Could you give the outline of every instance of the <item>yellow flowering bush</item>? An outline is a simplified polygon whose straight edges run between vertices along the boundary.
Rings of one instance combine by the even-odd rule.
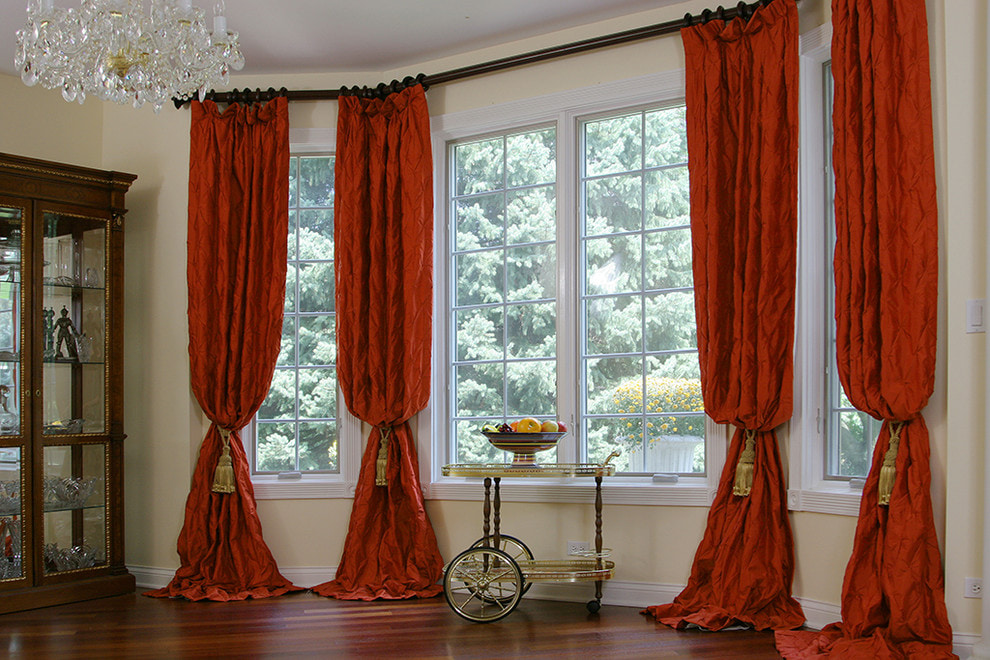
[[[685,416],[684,413],[696,413],[704,411],[700,381],[696,379],[659,377],[648,377],[645,381],[645,397],[643,378],[631,379],[620,384],[614,391],[613,400],[617,412],[639,416],[645,411],[647,418],[648,433],[652,442],[657,436],[668,435],[683,435],[704,436],[704,418],[696,415]],[[633,421],[626,419],[626,426],[633,428]]]

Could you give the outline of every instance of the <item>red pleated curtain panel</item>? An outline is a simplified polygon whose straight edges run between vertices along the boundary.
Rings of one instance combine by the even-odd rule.
[[[427,104],[423,87],[417,84],[382,100],[343,96],[339,100],[335,178],[335,259],[338,359],[338,380],[349,411],[372,428],[363,457],[349,527],[335,579],[313,588],[314,593],[334,598],[364,600],[438,596],[443,563],[425,507],[418,471],[416,448],[407,420],[424,408],[429,399],[431,370],[433,217],[432,155]]]
[[[707,414],[716,422],[737,426],[687,585],[671,604],[650,607],[645,611],[662,623],[680,628],[693,624],[713,631],[741,623],[759,629],[790,629],[804,624],[803,610],[790,594],[794,568],[792,536],[787,515],[785,488],[774,429],[791,417],[796,251],[798,158],[798,17],[794,0],[778,0],[756,10],[750,20],[714,21],[682,29],[686,66],[686,92],[694,278],[702,393]]]
[[[186,504],[184,524],[177,543],[181,565],[169,585],[146,595],[220,601],[270,597],[298,589],[279,573],[277,565],[263,538],[245,453],[238,432],[250,421],[267,394],[280,348],[287,254],[289,141],[286,99],[280,97],[263,106],[230,105],[222,114],[212,101],[192,103],[189,191],[187,265],[189,345],[192,390],[212,425],[203,441]]]
[[[928,431],[921,412],[933,390],[936,353],[937,291],[937,213],[926,9],[924,0],[834,0],[832,4],[833,36],[832,50],[836,241],[834,261],[838,373],[848,399],[858,409],[884,420],[862,496],[855,538],[842,589],[842,621],[816,633],[778,633],[777,644],[784,657],[899,658],[950,658],[952,637],[944,600],[943,574],[932,514]]]

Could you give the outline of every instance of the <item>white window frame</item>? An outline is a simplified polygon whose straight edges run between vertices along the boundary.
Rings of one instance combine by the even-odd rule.
[[[325,473],[287,472],[280,474],[251,474],[256,499],[320,499],[353,497],[360,468],[362,429],[361,421],[349,413],[338,387],[337,406],[338,456],[339,473]],[[335,152],[335,131],[331,129],[290,129],[290,153],[294,156],[321,153]],[[242,439],[249,461],[252,460],[255,438],[255,424],[253,420],[242,432]]]
[[[826,366],[828,321],[825,280],[832,268],[824,250],[829,234],[825,223],[832,217],[827,214],[824,89],[823,66],[830,59],[831,25],[825,24],[801,36],[801,79],[800,216],[798,240],[798,270],[795,355],[795,411],[783,439],[789,447],[789,473],[788,510],[858,516],[863,480],[825,479],[827,454]]]
[[[589,116],[675,102],[684,98],[685,80],[683,69],[461,112],[433,117],[435,239],[434,272],[434,328],[432,394],[429,407],[417,416],[417,437],[425,440],[419,443],[421,478],[426,498],[450,500],[479,500],[482,494],[478,479],[443,477],[441,471],[447,453],[447,360],[450,339],[447,321],[449,265],[447,261],[448,230],[447,149],[450,141],[517,130],[524,127],[555,124],[557,132],[557,201],[559,254],[576,254],[579,237],[578,206],[579,120]],[[706,475],[694,477],[681,475],[675,483],[656,483],[652,477],[628,476],[611,478],[602,495],[606,503],[648,505],[710,506],[726,457],[729,427],[717,425],[706,417]],[[549,502],[588,502],[594,488],[592,480],[504,479],[500,488],[502,501]],[[563,260],[564,268],[558,268],[558,319],[577,319],[577,281],[576,258]],[[558,382],[578,384],[578,327],[558,327],[558,356],[575,356],[575,360],[561,360],[558,364]],[[557,415],[576,429],[579,396],[572,392],[560,399]],[[558,446],[558,460],[565,462],[578,461],[575,441]]]

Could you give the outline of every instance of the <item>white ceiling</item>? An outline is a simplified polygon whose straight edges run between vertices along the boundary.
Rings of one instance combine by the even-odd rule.
[[[230,0],[225,3],[229,29],[239,32],[246,65],[243,74],[303,72],[344,72],[385,71],[511,41],[677,3],[685,0]],[[25,23],[25,0],[0,0],[0,72],[16,75],[13,66],[15,31]],[[213,0],[193,0],[211,16]],[[57,6],[76,6],[78,0],[55,0]]]

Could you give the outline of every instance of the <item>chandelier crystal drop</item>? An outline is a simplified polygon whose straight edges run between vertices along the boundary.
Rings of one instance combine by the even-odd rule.
[[[79,8],[54,7],[54,0],[29,0],[26,26],[16,32],[15,64],[26,86],[39,84],[48,89],[60,88],[65,101],[82,103],[88,95],[137,107],[149,102],[157,113],[171,98],[187,100],[198,92],[201,99],[213,88],[228,85],[230,70],[241,70],[245,62],[238,45],[238,34],[227,29],[223,0],[215,2],[212,32],[207,29],[203,10],[192,5],[192,0],[150,0],[150,13],[145,13],[142,0],[81,0]]]

